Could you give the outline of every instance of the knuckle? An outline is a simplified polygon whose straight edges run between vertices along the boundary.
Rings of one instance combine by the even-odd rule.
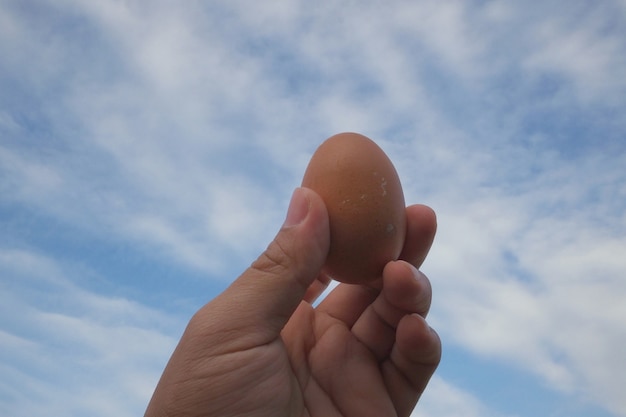
[[[265,274],[276,275],[280,275],[289,270],[293,262],[292,257],[278,241],[273,241],[263,253],[252,263],[251,268]]]

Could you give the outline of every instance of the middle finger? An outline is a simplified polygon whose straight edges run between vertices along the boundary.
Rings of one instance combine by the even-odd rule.
[[[369,348],[379,360],[385,359],[389,354],[395,341],[396,326],[405,315],[417,313],[423,317],[427,315],[431,303],[432,293],[430,283],[426,277],[413,266],[403,261],[388,263],[383,273],[384,286],[380,294],[363,312],[352,327],[352,334]]]

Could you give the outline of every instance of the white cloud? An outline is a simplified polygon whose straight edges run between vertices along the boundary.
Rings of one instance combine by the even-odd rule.
[[[604,211],[600,217],[595,212],[598,206],[606,208],[611,206],[602,200],[591,204],[585,201],[595,186],[595,179],[584,179],[587,170],[572,171],[566,166],[555,166],[554,170],[565,170],[569,175],[553,177],[548,186],[535,188],[513,197],[502,194],[467,202],[462,208],[447,206],[439,215],[440,228],[437,243],[427,265],[436,290],[433,319],[446,338],[486,357],[499,358],[540,376],[554,389],[580,396],[585,400],[604,405],[618,415],[623,415],[625,404],[617,388],[626,385],[622,372],[613,372],[626,366],[620,348],[626,341],[622,323],[626,313],[622,300],[626,297],[624,278],[626,262],[620,254],[626,252],[622,211]],[[552,214],[545,211],[545,201],[558,208]],[[594,166],[596,172],[603,173],[602,165]],[[576,187],[568,187],[574,179]]]
[[[533,49],[523,64],[530,69],[550,73],[557,73],[565,76],[573,82],[580,93],[581,98],[605,101],[610,100],[623,100],[619,95],[626,89],[626,83],[622,75],[626,69],[625,50],[621,32],[610,33],[606,30],[609,25],[607,13],[611,13],[612,4],[588,11],[584,19],[577,20],[575,24],[564,19],[572,17],[566,14],[563,20],[556,19],[544,21],[536,26],[533,36]]]
[[[54,167],[43,164],[39,161],[33,160],[27,160],[11,150],[5,148],[0,145],[0,169],[3,174],[4,179],[2,184],[2,188],[5,193],[9,193],[14,198],[35,199],[48,200],[59,188],[63,181],[62,177]]]
[[[2,249],[0,253],[0,272],[5,279],[0,283],[2,290],[2,299],[0,303],[2,354],[0,365],[4,377],[0,385],[9,400],[0,405],[4,415],[19,416],[52,414],[57,415],[83,415],[106,416],[112,414],[126,416],[136,415],[144,409],[164,364],[176,341],[172,334],[181,331],[182,321],[125,299],[100,295],[78,287],[65,276],[66,272],[54,261],[37,254],[24,251]]]
[[[478,399],[474,396],[451,384],[440,377],[435,375],[430,382],[426,390],[410,417],[499,417],[505,417],[490,409]]]
[[[576,382],[570,389],[586,393],[586,397],[606,405],[620,416],[626,413],[626,404],[618,387],[624,386],[626,379],[621,371],[616,373],[614,369],[626,369],[626,364],[622,350],[618,347],[626,344],[626,334],[623,330],[623,319],[626,315],[626,308],[623,302],[626,292],[625,274],[626,262],[621,255],[626,251],[626,244],[623,237],[611,236],[613,233],[583,223],[577,218],[570,222],[555,222],[557,227],[567,230],[567,232],[552,230],[552,236],[544,235],[540,246],[533,238],[534,248],[526,253],[529,267],[542,281],[541,302],[542,320],[546,322],[539,337],[542,341],[545,356],[554,355],[551,362],[559,362],[569,370],[571,378]]]
[[[485,71],[485,62],[481,60],[486,52],[487,40],[486,33],[480,31],[484,23],[477,18],[484,7],[460,1],[447,2],[443,4],[430,0],[416,2],[406,2],[393,10],[393,19],[401,28],[400,35],[396,41],[417,44],[415,49],[416,55],[421,51],[419,46],[423,46],[430,56],[435,58],[435,65],[452,72],[457,76],[464,79],[471,79]],[[481,25],[475,25],[477,19]],[[476,8],[480,12],[473,12]]]

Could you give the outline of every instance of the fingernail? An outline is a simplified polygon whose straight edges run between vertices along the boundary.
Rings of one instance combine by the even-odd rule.
[[[296,225],[300,223],[305,219],[307,215],[309,210],[310,204],[309,200],[306,198],[304,190],[301,188],[296,188],[291,198],[286,218],[283,227],[291,227]]]

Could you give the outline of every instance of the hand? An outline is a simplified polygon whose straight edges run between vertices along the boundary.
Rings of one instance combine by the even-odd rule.
[[[438,336],[426,323],[425,318],[430,306],[431,291],[428,279],[418,271],[433,241],[436,225],[434,213],[428,207],[416,205],[407,208],[407,239],[399,261],[388,262],[380,280],[368,286],[340,284],[315,308],[311,304],[331,281],[320,273],[329,247],[328,215],[322,199],[312,190],[300,188],[294,192],[285,224],[263,254],[228,288],[194,315],[167,365],[146,412],[145,417],[267,416],[354,417],[409,416],[440,360],[441,346]]]

